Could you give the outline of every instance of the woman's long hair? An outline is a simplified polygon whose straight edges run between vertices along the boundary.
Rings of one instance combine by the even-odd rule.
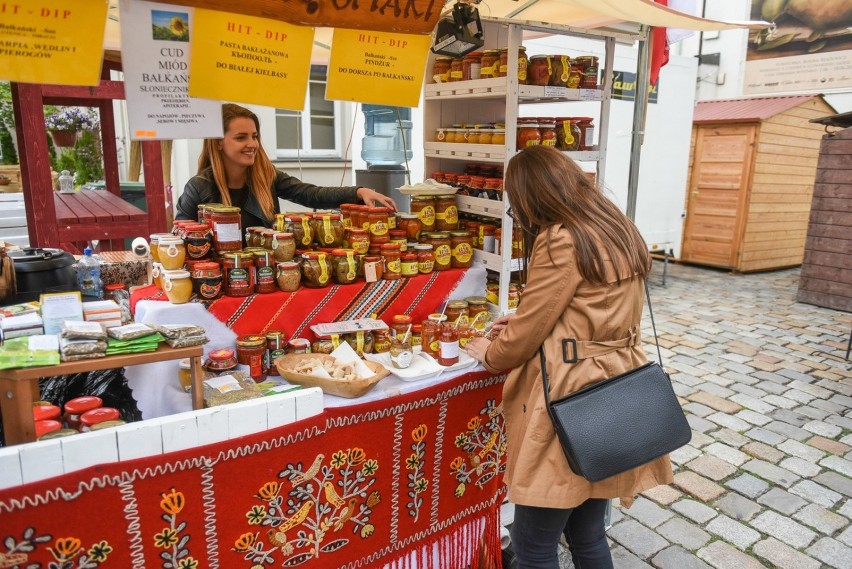
[[[255,113],[241,106],[231,103],[222,105],[223,132],[227,132],[231,121],[236,118],[248,118],[253,121],[258,132],[258,145],[254,164],[248,168],[247,178],[249,189],[258,201],[267,219],[272,220],[274,216],[274,204],[271,189],[277,171],[264,150],[259,137],[260,129],[259,119]],[[232,204],[223,158],[223,152],[219,146],[223,139],[213,139],[209,138],[204,140],[202,152],[199,158],[198,167],[199,176],[208,168],[212,170],[213,178],[219,190],[221,198],[223,204],[228,205]]]
[[[515,221],[523,230],[526,255],[528,262],[534,241],[539,232],[555,225],[562,225],[570,232],[573,238],[579,272],[585,280],[598,284],[607,284],[605,258],[613,260],[617,282],[634,274],[646,276],[650,269],[650,257],[644,240],[633,222],[611,201],[606,197],[573,160],[554,148],[543,146],[533,146],[524,149],[509,161],[506,173],[505,185],[514,214]],[[550,233],[547,234],[547,246],[550,253]]]

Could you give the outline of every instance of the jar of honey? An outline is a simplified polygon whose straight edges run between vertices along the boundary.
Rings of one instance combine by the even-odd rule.
[[[163,237],[158,240],[158,256],[162,265],[165,270],[175,270],[183,267],[186,257],[186,248],[182,237]]]
[[[491,144],[500,145],[505,145],[505,129],[499,128],[501,129],[494,129],[492,136]]]
[[[193,287],[189,271],[181,270],[175,270],[171,271],[165,271],[165,275],[163,285],[163,289],[166,293],[171,304],[180,304],[188,302],[191,298]]]
[[[435,229],[439,231],[444,231],[457,229],[459,221],[455,195],[450,195],[439,195],[435,197]]]

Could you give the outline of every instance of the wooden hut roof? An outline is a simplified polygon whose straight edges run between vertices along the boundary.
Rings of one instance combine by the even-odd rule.
[[[717,122],[750,122],[767,119],[790,109],[821,95],[802,95],[800,96],[782,96],[758,97],[705,101],[699,102],[696,106],[693,119],[694,124]]]

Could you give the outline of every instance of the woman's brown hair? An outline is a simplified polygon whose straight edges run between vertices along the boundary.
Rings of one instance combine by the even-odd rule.
[[[635,274],[646,276],[650,269],[650,257],[645,242],[634,223],[611,201],[606,197],[573,160],[554,148],[543,146],[533,146],[524,149],[509,161],[506,173],[505,185],[516,222],[523,230],[527,261],[538,233],[552,226],[562,225],[570,232],[573,238],[579,272],[585,280],[599,284],[607,284],[605,258],[612,259],[617,281]],[[550,253],[550,233],[546,244]]]
[[[268,220],[272,220],[274,216],[274,207],[273,196],[270,190],[276,174],[276,170],[263,148],[259,137],[260,127],[258,116],[248,109],[238,105],[229,103],[222,106],[223,132],[227,133],[231,121],[236,118],[248,118],[253,121],[258,132],[258,147],[253,165],[248,168],[247,179],[250,190],[259,203]],[[222,138],[204,139],[202,152],[199,158],[198,167],[198,175],[202,174],[206,169],[211,169],[214,180],[219,190],[222,203],[230,206],[232,202],[220,146]]]

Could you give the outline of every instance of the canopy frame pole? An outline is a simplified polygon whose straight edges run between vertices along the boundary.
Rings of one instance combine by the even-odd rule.
[[[638,187],[641,149],[644,137],[644,128],[647,109],[648,81],[647,76],[649,68],[650,50],[650,43],[651,37],[648,26],[643,25],[644,39],[639,42],[634,103],[628,183],[626,215],[635,222]]]
[[[607,153],[612,95],[612,90],[614,74],[615,38],[605,38],[605,54],[603,67],[602,84],[603,88],[598,129],[598,139],[599,160],[597,164],[597,178],[598,186],[601,187],[606,183],[606,175]]]

